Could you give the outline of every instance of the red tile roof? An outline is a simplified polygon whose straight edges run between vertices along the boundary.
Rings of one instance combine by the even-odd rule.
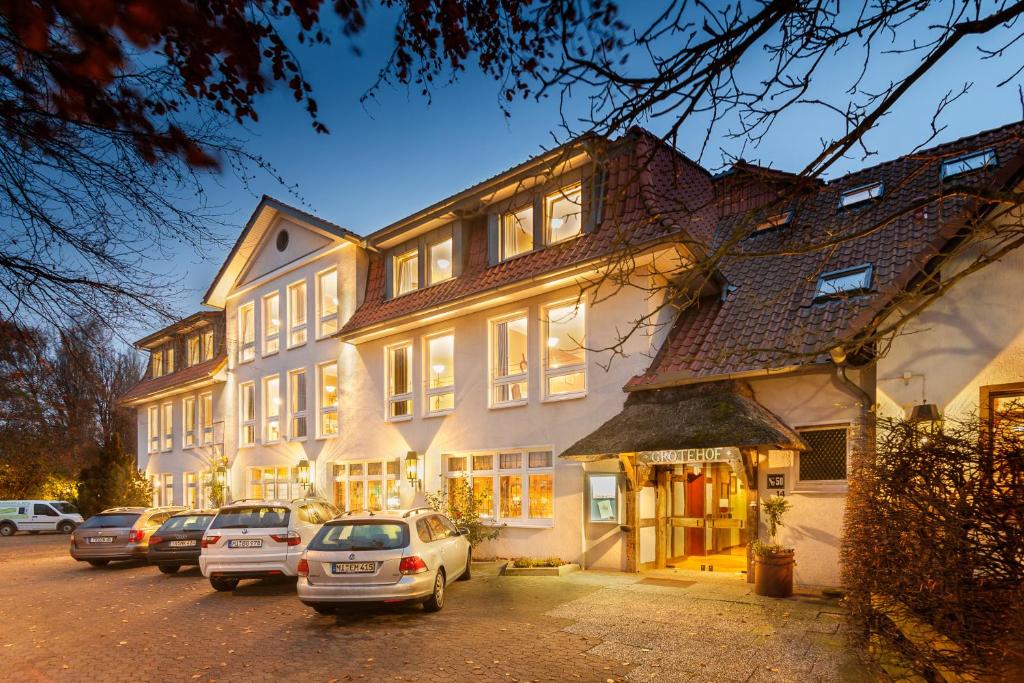
[[[226,355],[222,353],[209,360],[190,367],[183,368],[157,378],[145,378],[120,397],[119,402],[123,404],[136,403],[147,397],[158,395],[174,389],[183,389],[191,385],[202,382],[212,380],[216,374],[226,363]]]
[[[729,249],[718,268],[731,287],[725,298],[710,297],[684,308],[670,335],[646,372],[628,382],[626,389],[643,389],[827,361],[824,351],[838,340],[849,340],[865,330],[893,298],[957,232],[979,204],[961,197],[927,202],[941,190],[940,168],[943,158],[995,146],[999,167],[947,180],[946,184],[1002,186],[1018,178],[1022,163],[1024,124],[1017,123],[929,149],[852,173],[819,188],[795,206],[792,223],[746,237]],[[814,303],[815,290],[819,274],[867,263],[873,267],[871,291],[865,295]],[[854,207],[838,208],[840,193],[878,180],[885,184],[882,198]],[[742,212],[720,217],[714,243],[722,246],[734,231],[751,229]],[[738,211],[749,208],[731,197],[724,202]],[[828,241],[829,247],[807,250],[807,244]],[[761,192],[763,200],[772,192]]]
[[[707,232],[713,228],[712,183],[710,174],[645,131],[636,128],[616,142],[607,166],[603,220],[593,231],[561,244],[539,249],[492,266],[488,264],[486,221],[478,220],[470,226],[468,241],[468,259],[461,275],[451,280],[398,297],[386,299],[384,257],[377,253],[371,254],[364,302],[341,329],[342,336],[370,326],[509,284],[609,255],[627,245],[633,247],[687,232]]]

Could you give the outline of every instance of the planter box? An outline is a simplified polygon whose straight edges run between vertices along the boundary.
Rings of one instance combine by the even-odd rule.
[[[512,562],[508,562],[503,569],[502,574],[509,576],[562,576],[571,572],[578,571],[581,569],[578,564],[565,564],[558,567],[532,567],[522,568],[514,567]]]

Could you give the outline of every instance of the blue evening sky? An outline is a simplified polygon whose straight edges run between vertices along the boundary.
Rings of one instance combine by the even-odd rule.
[[[219,205],[231,223],[223,245],[215,245],[201,256],[182,246],[172,262],[154,266],[179,273],[189,293],[179,304],[182,315],[198,309],[204,291],[263,192],[297,205],[363,235],[511,166],[555,143],[560,120],[557,99],[515,103],[510,120],[502,116],[496,84],[470,69],[455,84],[436,87],[429,102],[416,90],[384,89],[376,100],[362,106],[359,98],[372,83],[390,48],[390,24],[380,15],[357,41],[364,54],[357,58],[342,39],[332,47],[309,49],[300,54],[330,135],[314,134],[306,114],[281,87],[259,101],[260,123],[248,127],[249,147],[270,161],[289,183],[296,183],[301,201],[271,178],[258,174],[249,191],[228,174],[205,183],[213,202]],[[974,46],[964,43],[947,57],[941,68],[927,77],[869,139],[878,156],[868,161],[851,157],[831,176],[909,152],[925,138],[936,102],[948,91],[972,81],[972,93],[949,108],[940,122],[948,127],[937,140],[949,140],[1022,118],[1016,83],[996,89],[1012,63],[1021,63],[1017,53],[997,64],[980,61]],[[843,122],[819,108],[805,107],[783,117],[759,148],[745,151],[745,158],[786,170],[799,170],[820,148],[820,139],[835,136]],[[859,59],[830,60],[815,82],[818,94],[840,101],[860,65]],[[894,77],[912,68],[918,57],[875,55],[870,83]],[[697,155],[706,127],[696,120],[686,128],[679,147],[690,156]],[[722,164],[721,147],[738,153],[737,142],[717,137],[702,162],[714,171]],[[644,124],[657,134],[667,129],[669,120],[653,119]],[[581,112],[586,104],[581,92],[569,105]],[[759,64],[749,62],[744,73],[756,78]],[[643,16],[635,11],[626,18],[639,23]]]

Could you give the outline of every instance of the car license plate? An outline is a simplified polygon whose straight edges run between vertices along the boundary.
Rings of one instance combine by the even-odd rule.
[[[196,540],[175,540],[169,542],[169,547],[194,547],[196,544]]]
[[[261,548],[263,544],[263,539],[234,539],[228,541],[228,548]]]
[[[92,537],[88,539],[88,543],[111,543],[114,541],[114,537],[103,536],[105,537]]]
[[[339,574],[368,573],[373,573],[376,569],[376,562],[364,562],[360,563],[334,563],[332,573]]]

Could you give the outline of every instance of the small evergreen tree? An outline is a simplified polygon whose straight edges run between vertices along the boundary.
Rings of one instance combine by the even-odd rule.
[[[79,486],[78,504],[84,516],[89,516],[109,507],[126,506],[149,506],[152,499],[152,486],[144,474],[137,468],[133,457],[125,453],[121,445],[119,434],[115,432],[112,437],[99,451],[96,464],[84,469],[81,474]]]

